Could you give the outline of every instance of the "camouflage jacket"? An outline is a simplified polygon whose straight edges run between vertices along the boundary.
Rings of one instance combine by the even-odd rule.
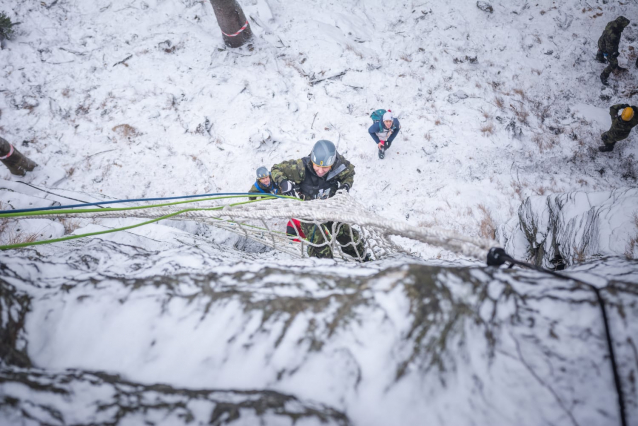
[[[634,116],[630,121],[626,121],[621,118],[618,113],[622,109],[623,109],[628,105],[624,104],[617,104],[610,107],[610,115],[612,120],[612,124],[609,133],[612,133],[611,137],[612,137],[614,141],[622,140],[628,137],[632,128],[638,125],[638,113],[635,112],[638,111],[638,107],[634,106],[630,107],[635,111]]]
[[[272,178],[279,186],[283,180],[289,180],[298,185],[300,194],[305,199],[312,199],[320,197],[325,193],[331,198],[338,188],[345,184],[352,187],[355,173],[353,165],[338,153],[335,162],[330,171],[322,177],[317,176],[314,170],[309,156],[296,160],[290,160],[277,164],[272,167]]]
[[[622,16],[608,23],[606,27],[598,41],[598,48],[605,53],[610,54],[618,52],[620,39],[623,31],[630,21]]]
[[[255,183],[253,184],[248,192],[251,193],[277,194],[279,192],[277,187],[271,179],[271,183],[270,188],[264,187],[259,181],[255,181]],[[249,197],[249,200],[254,200],[259,197]]]

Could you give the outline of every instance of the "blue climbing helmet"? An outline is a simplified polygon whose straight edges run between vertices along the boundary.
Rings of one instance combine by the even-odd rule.
[[[263,167],[259,167],[256,172],[257,179],[262,179],[262,178],[271,176],[271,174],[269,170],[266,167],[262,166]]]
[[[331,141],[325,140],[319,140],[314,146],[311,153],[311,160],[314,164],[319,166],[324,167],[332,166],[335,162],[337,153],[335,145]]]

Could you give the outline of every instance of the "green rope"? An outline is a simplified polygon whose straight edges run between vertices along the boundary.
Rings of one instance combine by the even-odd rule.
[[[90,233],[75,235],[54,239],[0,246],[0,250],[7,250],[66,241],[86,237],[122,231],[146,225],[170,218],[186,212],[197,211],[210,211],[223,209],[225,206],[210,208],[196,208],[186,209],[144,222],[137,224],[124,227]],[[218,197],[184,201],[146,206],[140,206],[124,208],[102,209],[61,210],[49,212],[31,212],[12,214],[1,214],[0,218],[13,217],[30,216],[48,214],[59,214],[92,213],[96,212],[103,213],[115,211],[121,211],[159,207],[182,204],[201,201],[207,201],[228,198],[246,198],[246,196],[226,196],[224,197]],[[230,207],[257,202],[277,197],[269,196],[266,198],[229,204]],[[265,230],[265,229],[256,227],[254,228]],[[291,198],[297,199],[294,197],[286,197]]]
[[[101,213],[121,211],[136,210],[178,205],[182,204],[207,201],[234,198],[246,198],[246,196],[224,196],[222,197],[216,197],[182,201],[169,203],[146,205],[148,206],[139,206],[119,208],[66,209],[60,210],[53,210],[16,213],[10,213],[0,214],[0,218],[9,218],[35,216],[46,215],[76,214],[87,213]],[[245,203],[249,203],[263,201],[278,198],[270,195],[263,195],[268,198],[253,200]],[[285,197],[295,199],[295,197]]]
[[[24,243],[0,246],[0,250],[7,250],[21,248],[25,247],[59,242],[91,236],[104,234],[126,230],[149,224],[177,215],[186,211],[190,211],[195,209],[190,209],[167,215],[148,221],[134,225],[109,230],[70,236],[55,239]]]

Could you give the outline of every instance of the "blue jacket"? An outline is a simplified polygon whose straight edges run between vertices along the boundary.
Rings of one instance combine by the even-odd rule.
[[[392,130],[392,133],[386,142],[391,143],[400,131],[400,124],[398,119],[394,117],[393,123],[390,129],[386,129],[382,121],[374,122],[368,131],[370,135],[377,145],[381,140],[379,136],[387,135],[388,130]]]

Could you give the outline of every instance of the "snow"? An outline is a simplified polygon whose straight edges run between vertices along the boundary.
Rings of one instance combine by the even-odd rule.
[[[367,208],[391,221],[450,229],[472,237],[489,237],[495,227],[511,255],[530,261],[529,250],[548,243],[552,221],[561,220],[560,240],[567,249],[568,272],[602,287],[637,282],[635,260],[622,260],[635,235],[637,135],[635,131],[610,154],[597,153],[601,133],[609,128],[608,106],[635,99],[637,21],[624,30],[618,62],[632,71],[611,76],[608,89],[598,81],[603,65],[594,61],[598,38],[607,22],[619,15],[638,17],[637,3],[491,1],[492,14],[479,9],[474,2],[350,0],[241,0],[255,37],[250,47],[226,49],[209,1],[119,0],[29,2],[5,0],[1,9],[21,25],[0,55],[0,135],[40,165],[35,171],[19,178],[0,167],[0,200],[4,209],[111,200],[249,190],[256,168],[307,155],[316,139],[330,139],[357,168],[351,195]],[[3,327],[19,314],[17,294],[30,296],[22,340],[33,363],[59,384],[74,369],[115,373],[141,386],[164,383],[177,389],[271,389],[298,397],[299,411],[320,403],[344,412],[354,425],[425,424],[615,424],[618,419],[599,315],[591,293],[567,288],[532,272],[483,270],[449,252],[402,238],[392,239],[435,268],[421,274],[414,258],[399,257],[364,266],[343,265],[329,260],[298,260],[250,245],[235,235],[202,224],[166,221],[122,232],[0,254],[1,274],[10,295],[1,294]],[[52,424],[53,415],[36,407],[56,406],[70,423],[108,422],[113,413],[94,413],[97,403],[111,404],[121,385],[74,377],[66,385],[72,398],[35,390],[14,378],[3,381],[2,392],[29,403]],[[624,377],[635,373],[631,339],[637,336],[635,295],[625,286],[619,294],[604,293],[614,304],[610,314]],[[79,220],[76,230],[51,219],[13,221],[11,231],[46,239],[131,225],[139,219]],[[394,110],[403,128],[382,162],[367,131],[370,113],[379,108]],[[134,412],[120,423],[180,424],[183,412]],[[243,406],[238,424],[291,424],[277,409],[259,414]],[[208,423],[216,403],[200,397],[184,401],[198,423]],[[447,323],[452,329],[442,371],[427,368]],[[628,412],[636,419],[636,386],[627,377]],[[9,407],[2,407],[0,421],[29,423]],[[520,230],[519,207],[535,230],[532,241]],[[336,329],[329,330],[345,300],[355,299]],[[411,294],[413,283],[432,289],[432,294]],[[298,312],[283,302],[314,303]],[[469,315],[463,322],[450,321],[458,311]],[[157,391],[158,401],[177,397]],[[318,424],[312,416],[295,424]],[[588,248],[572,254],[588,238]],[[435,322],[425,328],[414,320]],[[1,374],[16,373],[8,365]]]
[[[611,121],[608,110],[590,105],[582,104],[575,104],[573,110],[573,114],[575,118],[580,117],[584,119],[589,122],[595,123],[598,127],[603,128],[607,128],[611,126]]]

